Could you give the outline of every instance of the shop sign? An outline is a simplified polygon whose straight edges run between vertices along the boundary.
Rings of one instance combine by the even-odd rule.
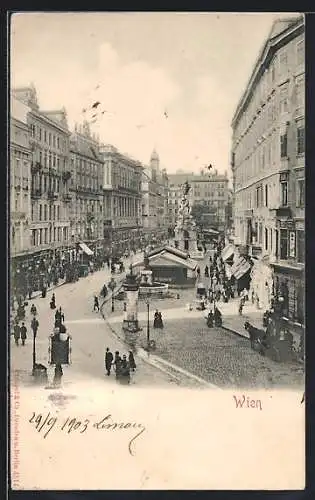
[[[295,233],[294,231],[290,231],[289,238],[289,256],[290,258],[294,258],[295,256]]]

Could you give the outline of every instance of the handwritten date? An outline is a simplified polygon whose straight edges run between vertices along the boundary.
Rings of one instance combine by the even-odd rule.
[[[29,422],[34,426],[38,433],[42,434],[43,438],[47,438],[49,434],[56,425],[58,423],[58,430],[66,434],[76,433],[83,434],[90,428],[93,429],[107,431],[122,431],[133,430],[134,434],[129,441],[128,448],[130,454],[133,455],[132,450],[132,445],[146,429],[143,424],[135,422],[115,422],[110,414],[92,423],[89,419],[80,419],[73,417],[74,418],[69,417],[58,422],[58,418],[59,417],[52,416],[50,412],[44,414],[33,412]]]

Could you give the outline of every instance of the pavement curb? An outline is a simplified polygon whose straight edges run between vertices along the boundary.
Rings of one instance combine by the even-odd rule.
[[[224,330],[234,334],[240,337],[245,339],[250,340],[249,337],[230,327],[226,326],[223,323],[221,327]]]
[[[203,379],[195,375],[184,370],[180,367],[172,363],[172,371],[168,369],[162,365],[171,365],[169,362],[160,357],[153,354],[151,360],[149,353],[147,358],[143,353],[147,351],[140,347],[137,349],[139,350],[138,354],[141,360],[152,367],[166,374],[170,377],[176,380],[181,380],[172,372],[176,371],[178,375],[183,373],[188,379],[198,381],[201,386],[209,387],[207,388],[212,389],[221,389],[220,387],[210,383]],[[126,342],[124,338],[113,328],[110,322],[103,311],[103,308],[107,302],[111,299],[112,294],[109,294],[103,302],[100,307],[100,311],[103,318],[113,335],[120,341],[128,348],[130,347]]]

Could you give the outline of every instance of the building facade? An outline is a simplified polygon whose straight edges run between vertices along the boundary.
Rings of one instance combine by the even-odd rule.
[[[147,241],[162,240],[167,238],[169,225],[168,200],[168,176],[165,169],[160,170],[160,162],[159,157],[155,150],[154,150],[151,156],[150,165],[144,168],[142,176],[142,218],[143,234]]]
[[[198,206],[203,206],[205,215],[208,215],[208,226],[222,231],[225,229],[226,219],[226,208],[229,196],[227,171],[224,175],[218,174],[217,170],[209,174],[202,170],[200,174],[179,172],[175,174],[169,174],[169,204],[172,223],[176,222],[179,207],[182,193],[181,187],[187,179],[191,187],[189,194],[189,202],[191,207]]]
[[[31,219],[29,227],[31,240],[29,251],[35,253],[46,253],[53,249],[58,251],[67,247],[71,244],[69,229],[69,201],[65,197],[68,191],[68,183],[67,174],[69,170],[69,159],[70,133],[68,127],[65,109],[54,111],[41,111],[38,104],[35,87],[13,89],[13,94],[18,100],[29,106],[30,110],[27,115],[27,119],[30,135],[31,161]]]
[[[261,264],[256,266],[256,279],[253,283],[260,295],[259,300],[265,305],[269,304],[272,293],[284,296],[285,302],[285,314],[293,321],[304,323],[304,205],[305,201],[304,162],[304,96],[305,92],[304,35],[304,17],[280,20],[275,22],[258,58],[246,89],[238,105],[232,121],[233,137],[231,166],[233,174],[234,202],[234,218],[235,244],[249,250],[249,254],[259,259]],[[270,268],[275,272],[270,281]]]
[[[31,218],[31,156],[29,128],[27,122],[27,118],[30,108],[23,103],[11,96],[10,103],[10,145],[9,149],[10,153],[10,252],[12,260],[26,254],[31,248],[30,230]]]
[[[92,136],[88,123],[86,121],[81,125],[76,125],[75,130],[70,139],[70,167],[69,190],[68,196],[71,198],[70,207],[70,224],[71,240],[76,243],[83,242],[96,254],[102,253],[103,249],[103,202],[103,161],[100,151],[100,145],[95,136]]]
[[[141,203],[142,198],[141,187],[143,167],[139,162],[120,152],[113,145],[102,145],[100,150],[104,165],[103,187],[104,193],[103,203],[104,211],[103,231],[105,243],[111,252],[120,254],[125,251],[130,249],[139,247],[141,238],[142,228]]]

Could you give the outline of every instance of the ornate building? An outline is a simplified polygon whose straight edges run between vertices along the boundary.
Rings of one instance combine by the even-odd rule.
[[[103,180],[104,198],[104,234],[105,244],[114,253],[120,253],[128,249],[138,247],[140,243],[142,229],[141,208],[141,184],[143,168],[139,162],[120,152],[112,145],[102,145],[100,150],[104,164],[104,176]]]
[[[96,254],[103,251],[103,160],[100,153],[100,145],[97,139],[90,132],[89,124],[85,121],[82,126],[76,125],[70,141],[70,152],[71,158],[70,162],[71,176],[69,182],[69,194],[71,198],[70,209],[70,226],[72,242],[78,243],[83,242]]]
[[[181,199],[182,191],[181,187],[187,180],[192,187],[188,195],[190,206],[202,205],[206,210],[205,215],[207,215],[207,226],[224,231],[226,222],[226,208],[228,201],[229,194],[227,173],[221,175],[215,170],[209,174],[203,171],[198,175],[190,172],[186,173],[180,171],[175,174],[169,174],[169,208],[173,225],[176,221]]]
[[[70,134],[68,127],[65,109],[54,111],[41,111],[38,104],[35,87],[31,86],[26,88],[17,88],[12,91],[15,98],[31,108],[27,115],[27,120],[30,136],[31,162],[31,218],[29,226],[30,236],[30,244],[29,251],[38,256],[48,255],[52,249],[56,251],[63,249],[71,243],[69,229],[69,204],[70,200],[67,196],[68,192],[69,156]]]
[[[285,314],[293,321],[304,323],[304,208],[305,200],[304,161],[304,74],[305,70],[304,57],[304,20],[302,16],[291,19],[282,19],[275,22],[258,58],[246,89],[240,100],[232,121],[233,134],[232,157],[232,164],[234,191],[234,208],[235,242],[260,261],[256,266],[256,287],[260,295],[259,300],[264,304],[269,303],[272,292],[285,298]],[[270,265],[274,271],[274,287],[270,282]]]
[[[150,165],[144,168],[142,176],[142,216],[143,232],[147,241],[161,240],[162,239],[167,238],[169,223],[168,202],[168,177],[165,169],[160,170],[160,162],[159,157],[155,150],[154,150],[151,156]]]
[[[28,106],[11,96],[10,105],[10,217],[11,221],[10,242],[11,246],[10,248],[11,258],[16,259],[23,256],[31,247],[31,242],[29,229],[31,222],[31,159],[30,138],[29,129],[27,123],[27,115],[30,110]]]

